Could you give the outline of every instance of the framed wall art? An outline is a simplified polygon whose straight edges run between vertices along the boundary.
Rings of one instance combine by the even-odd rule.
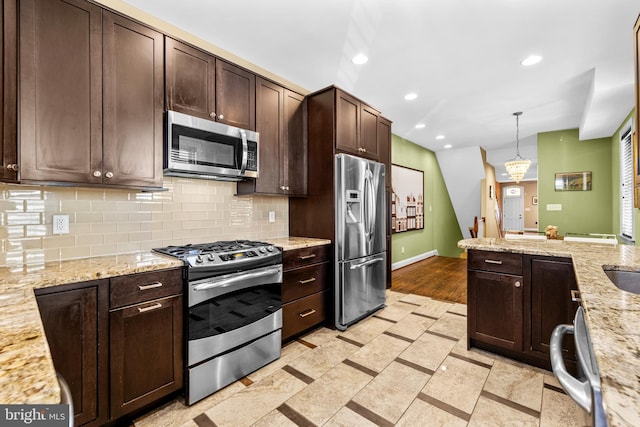
[[[391,201],[392,223],[392,232],[396,233],[414,230],[424,229],[424,171],[413,169],[398,165],[392,164],[391,170],[392,176],[392,197]]]
[[[592,187],[592,171],[586,171],[582,172],[555,173],[555,191],[591,191]]]

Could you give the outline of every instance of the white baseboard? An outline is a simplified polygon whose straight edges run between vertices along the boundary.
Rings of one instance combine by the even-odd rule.
[[[392,264],[391,268],[394,270],[414,263],[428,258],[434,256],[439,255],[437,249],[406,259]]]

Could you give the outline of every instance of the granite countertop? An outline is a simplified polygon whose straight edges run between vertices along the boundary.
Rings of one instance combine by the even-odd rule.
[[[142,272],[184,266],[181,260],[149,252],[127,254],[48,263],[34,267],[12,268],[0,268],[0,404],[55,404],[60,402],[60,390],[38,310],[34,289]]]
[[[609,280],[603,270],[603,265],[616,270],[640,271],[640,247],[633,246],[559,241],[509,240],[489,238],[463,239],[457,244],[460,248],[572,258],[581,299],[601,377],[603,400],[610,426],[640,425],[640,327],[640,295],[620,290]]]
[[[81,282],[168,268],[183,267],[183,262],[175,258],[148,251],[143,251],[135,253],[47,263],[37,266],[16,268],[0,267],[0,404],[54,404],[60,402],[60,390],[38,310],[34,290],[63,284]],[[265,239],[270,243],[288,250],[320,245],[331,244],[331,240],[297,237]]]

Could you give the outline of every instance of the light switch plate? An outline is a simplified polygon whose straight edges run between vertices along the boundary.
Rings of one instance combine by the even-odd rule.
[[[268,214],[268,222],[270,223],[274,223],[275,221],[275,211],[269,211]]]
[[[546,206],[546,210],[549,211],[561,211],[562,209],[562,204],[547,204]]]

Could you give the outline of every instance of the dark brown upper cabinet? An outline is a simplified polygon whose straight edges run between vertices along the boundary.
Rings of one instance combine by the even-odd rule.
[[[305,102],[303,96],[265,79],[258,77],[256,81],[256,129],[259,133],[259,177],[254,180],[246,180],[238,183],[237,188],[238,194],[257,194],[303,196],[307,194],[307,142],[305,128]]]
[[[161,187],[162,183],[163,42],[161,34],[125,18],[108,12],[93,4],[80,0],[26,0],[20,2],[19,15],[19,150],[18,177],[20,181],[37,181],[141,187]]]
[[[255,103],[256,95],[256,78],[255,74],[220,59],[212,55],[169,37],[165,37],[166,83],[165,92],[167,109],[228,124],[234,126],[252,130],[256,129]]]
[[[17,115],[16,90],[17,43],[16,34],[16,0],[4,0],[0,5],[0,21],[2,25],[0,32],[0,71],[3,77],[0,86],[0,98],[3,102],[3,108],[0,112],[0,179],[7,180],[17,180],[17,146],[16,141],[17,135],[16,131]]]
[[[378,123],[379,112],[356,98],[336,88],[336,149],[340,151],[375,160],[379,160]]]
[[[378,130],[377,134],[378,142],[378,148],[379,152],[378,159],[380,162],[385,164],[385,187],[390,190],[391,186],[391,130],[392,122],[380,115],[377,122]]]

